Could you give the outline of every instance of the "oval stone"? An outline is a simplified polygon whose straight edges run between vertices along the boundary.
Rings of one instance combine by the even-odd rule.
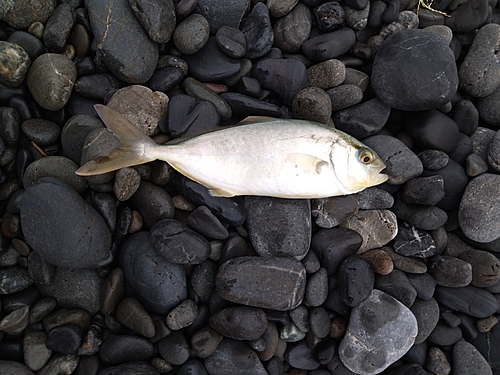
[[[57,178],[48,177],[40,179],[33,185],[27,188],[22,198],[20,216],[24,235],[29,245],[46,261],[60,267],[73,268],[93,268],[108,261],[110,256],[111,235],[103,218],[71,187]]]
[[[379,373],[403,356],[411,348],[418,333],[417,320],[410,310],[394,298],[387,294],[378,290],[373,290],[369,297],[352,310],[347,331],[339,346],[339,356],[344,365],[350,370],[357,374],[370,375]]]
[[[306,272],[304,266],[299,261],[289,258],[269,257],[265,258],[257,257],[241,257],[232,259],[221,265],[216,280],[216,289],[219,295],[226,300],[246,305],[281,311],[291,310],[297,307],[302,301],[304,296],[306,283]],[[266,284],[266,288],[261,287]]]
[[[218,311],[210,317],[209,322],[212,328],[213,328],[224,336],[227,337],[238,340],[257,340],[263,333],[267,326],[267,320],[266,315],[263,310],[252,307],[243,306],[228,308]]]

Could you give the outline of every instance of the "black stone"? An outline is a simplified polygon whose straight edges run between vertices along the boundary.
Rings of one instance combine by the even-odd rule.
[[[338,268],[343,260],[352,255],[355,254],[362,244],[362,238],[358,233],[352,230],[344,228],[334,228],[330,229],[324,229],[313,235],[311,245],[318,257],[322,267],[324,267],[329,275],[337,273]]]
[[[281,108],[274,104],[257,99],[243,94],[232,92],[228,92],[220,95],[226,101],[231,108],[234,116],[244,117],[251,116],[258,116],[281,117],[282,113]],[[260,89],[260,83],[259,85],[259,91]]]
[[[203,235],[210,238],[218,239],[222,240],[228,238],[228,231],[220,222],[211,212],[207,207],[203,206],[199,206],[190,214],[187,220],[187,224],[192,228]]]
[[[368,297],[372,292],[375,281],[375,275],[373,269],[368,261],[358,255],[353,255],[344,260],[341,264],[339,270],[339,286],[345,304],[351,307],[357,306],[362,301]]]
[[[254,78],[243,76],[238,82],[236,86],[237,91],[242,94],[245,95],[250,96],[254,98],[258,98],[260,97],[262,93],[260,84],[258,80]],[[234,109],[233,112],[234,114]]]
[[[29,245],[45,260],[54,265],[71,268],[93,268],[106,261],[110,255],[111,236],[108,228],[102,217],[89,205],[85,202],[75,190],[65,183],[55,178],[40,178],[36,183],[25,190],[21,204],[21,221],[24,235]],[[38,220],[43,216],[44,220]]]
[[[216,40],[219,47],[224,53],[231,57],[236,58],[240,58],[244,56],[246,52],[247,48],[245,36],[240,30],[227,26],[223,26],[216,32]]]
[[[289,256],[298,259],[302,259],[309,250],[311,239],[311,215],[309,202],[305,200],[299,200],[283,199],[267,197],[245,197],[245,206],[247,213],[247,219],[246,223],[250,239],[255,250],[260,256]]]
[[[395,268],[390,274],[386,275],[376,275],[375,288],[385,292],[398,300],[402,303],[407,307],[411,307],[415,301],[417,296],[417,292],[413,286],[409,281],[405,273]]]
[[[289,350],[285,354],[285,358],[289,364],[295,368],[303,370],[313,370],[317,369],[320,365],[315,359],[313,355],[313,349],[308,346],[304,339],[295,345]]]
[[[339,29],[344,26],[345,12],[341,5],[337,2],[328,2],[320,5],[314,8],[313,13],[317,24],[321,31],[326,32],[333,31]]]
[[[179,264],[198,264],[208,259],[211,250],[209,242],[201,235],[186,226],[177,220],[171,219],[165,219],[158,222],[151,228],[149,241],[154,247],[158,254],[162,255],[168,262]]]
[[[314,347],[313,354],[314,359],[321,365],[327,365],[333,358],[337,350],[338,344],[336,341],[330,338],[326,338]]]
[[[260,2],[255,4],[249,15],[241,21],[240,29],[246,40],[246,50],[245,57],[251,59],[259,58],[267,54],[272,48],[274,40],[274,36],[268,9],[266,4]]]
[[[32,62],[43,53],[45,52],[45,48],[43,44],[39,39],[25,31],[15,31],[7,37],[7,42],[14,43],[22,47],[28,54]]]
[[[434,205],[438,204],[445,196],[444,180],[440,174],[428,177],[419,177],[409,180],[404,187],[402,197],[405,202],[409,204]]]
[[[147,82],[154,72],[158,61],[158,46],[150,39],[130,7],[128,1],[98,0],[88,0],[86,5],[98,49],[106,65],[117,78],[131,84],[138,84]]]
[[[104,73],[100,74],[96,74],[86,75],[77,79],[74,88],[77,93],[83,97],[104,100],[105,96],[111,91],[121,88],[122,84],[117,78],[110,74]]]
[[[187,298],[187,286],[185,272],[184,268],[180,265],[174,264],[167,261],[160,255],[156,251],[149,241],[150,236],[148,232],[138,232],[127,239],[120,248],[120,264],[123,269],[127,285],[129,289],[140,301],[148,311],[159,314],[165,315],[182,301]]]
[[[438,170],[445,167],[449,161],[449,155],[442,151],[432,150],[424,150],[417,155],[421,161],[425,169],[434,170]]]
[[[263,310],[257,308],[245,306],[228,308],[218,311],[211,316],[209,322],[211,327],[226,337],[237,340],[256,340],[263,334],[267,326],[267,319]]]
[[[423,258],[431,257],[436,251],[436,246],[434,241],[428,233],[402,222],[398,229],[398,233],[394,239],[393,250],[397,253],[404,256],[409,256]]]
[[[63,354],[72,354],[76,353],[80,346],[82,341],[82,331],[80,327],[76,325],[68,324],[70,325],[63,325],[52,329],[48,332],[47,339],[45,344],[47,349]]]
[[[427,206],[412,204],[408,204],[404,202],[400,195],[397,195],[393,208],[393,211],[399,219],[404,221],[418,228],[425,230],[433,230],[439,228],[447,222],[448,216],[446,212],[435,206]]]
[[[478,0],[474,1],[466,1],[465,3],[461,3],[454,11],[448,14],[450,16],[445,18],[445,25],[449,27],[455,33],[467,33],[479,28],[484,25],[487,21],[489,13],[489,4],[487,0]]]
[[[189,64],[189,73],[197,80],[203,82],[217,82],[236,75],[240,71],[241,65],[241,60],[233,58],[221,51],[217,44],[215,37],[210,37],[206,44],[198,51],[189,55],[183,55],[183,59]]]
[[[458,86],[458,75],[454,57],[452,52],[446,43],[441,37],[423,30],[408,29],[394,34],[387,38],[378,51],[374,59],[371,81],[378,98],[394,108],[412,111],[417,111],[440,107],[448,102],[455,93]]]
[[[139,211],[143,219],[145,228],[150,228],[161,219],[173,218],[175,209],[171,198],[163,188],[148,181],[142,181],[138,189],[132,197],[128,201],[131,208]]]
[[[245,12],[247,11],[250,4],[250,0],[231,0],[227,1],[215,0],[197,0],[196,13],[199,13],[207,19],[210,25],[210,31],[212,35],[215,35],[219,28],[223,26],[229,26],[238,29],[242,18]]]
[[[154,354],[154,346],[149,340],[141,336],[123,335],[113,335],[104,340],[100,348],[99,356],[105,365],[116,365],[124,362],[135,361],[144,361]]]
[[[420,146],[425,149],[432,149],[447,152],[454,150],[457,145],[459,136],[459,128],[456,122],[438,110],[432,109],[431,110],[407,113],[404,118],[405,127],[408,132],[417,143]]]
[[[436,285],[435,279],[428,273],[422,274],[409,274],[408,277],[409,281],[417,291],[417,297],[423,300],[427,300],[431,299],[434,293]]]
[[[299,261],[286,257],[240,257],[228,261],[222,264],[217,275],[216,284],[217,293],[226,300],[251,306],[281,311],[294,309],[301,303],[305,292],[306,276],[305,269]],[[266,288],[260,287],[263,283],[269,286]]]
[[[222,222],[226,222],[232,225],[237,226],[242,225],[246,218],[246,212],[244,208],[243,200],[240,198],[235,198],[213,197],[209,192],[207,188],[180,175],[175,180],[175,185],[179,192],[191,202],[196,205],[204,205],[208,207],[214,215],[218,217]]]
[[[474,148],[472,139],[468,136],[460,132],[458,140],[458,143],[454,150],[448,153],[449,158],[453,160],[462,166],[464,166],[466,160],[468,156],[472,153]]]
[[[186,362],[189,358],[189,346],[186,338],[180,329],[179,331],[172,331],[172,333],[158,341],[157,344],[158,350],[161,356],[169,363],[173,365],[181,365]]]
[[[483,289],[471,286],[459,287],[447,287],[438,285],[436,288],[435,295],[436,300],[442,305],[455,311],[462,312],[471,316],[479,318],[485,318],[495,313],[498,307],[498,301],[492,294]]]
[[[253,69],[252,76],[258,80],[263,88],[271,90],[277,93],[286,103],[291,104],[296,94],[303,89],[310,85],[306,67],[302,62],[296,59],[265,59],[258,62]]]
[[[310,59],[316,61],[322,61],[339,57],[349,51],[355,41],[355,35],[353,30],[348,28],[343,28],[332,32],[318,35],[311,38],[302,44],[302,48],[306,56]]]
[[[288,14],[275,20],[273,25],[274,33],[274,45],[279,48],[283,53],[295,53],[299,52],[302,45],[309,37],[311,30],[311,12],[309,8],[300,2],[288,13]]]
[[[18,141],[20,133],[20,117],[18,113],[14,108],[8,107],[0,107],[0,122],[2,125],[0,128],[0,136],[5,143],[10,144],[14,144]],[[5,144],[0,150],[0,158],[5,151]]]
[[[167,113],[167,127],[160,123],[161,129],[175,138],[190,134],[194,134],[213,129],[220,123],[220,116],[215,106],[209,101],[196,99],[188,95],[180,94],[172,97],[169,102],[169,109]]]
[[[44,44],[51,50],[55,52],[62,52],[66,44],[76,19],[76,15],[70,5],[66,3],[63,3],[57,6],[45,25],[43,37]]]
[[[378,99],[375,98],[362,103],[336,112],[333,119],[336,127],[337,128],[359,139],[362,139],[372,135],[380,131],[387,121],[389,117],[391,109],[390,107]]]
[[[452,117],[459,127],[460,132],[470,137],[477,129],[479,120],[479,115],[478,111],[476,107],[472,101],[468,99],[463,99],[454,105]]]
[[[159,374],[157,370],[146,362],[142,361],[132,361],[115,366],[106,368],[99,371],[96,375],[157,375]]]
[[[431,343],[441,346],[447,346],[452,345],[458,342],[462,337],[462,333],[459,327],[453,327],[455,328],[450,327],[444,322],[440,321],[436,326],[427,339]]]
[[[172,0],[131,0],[129,3],[132,10],[139,21],[146,31],[150,39],[157,43],[165,43],[169,41],[175,29],[176,21],[175,7]]]

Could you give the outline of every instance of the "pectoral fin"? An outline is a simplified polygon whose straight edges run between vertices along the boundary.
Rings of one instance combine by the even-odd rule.
[[[311,155],[304,154],[298,153],[292,153],[287,155],[286,161],[292,164],[296,168],[307,174],[321,174],[322,170],[328,167],[329,163],[326,161]]]
[[[235,196],[235,194],[226,190],[220,189],[209,189],[209,194],[215,197],[231,197]]]

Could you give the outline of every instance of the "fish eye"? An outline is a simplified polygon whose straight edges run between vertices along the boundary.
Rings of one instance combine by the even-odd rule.
[[[365,150],[361,152],[359,156],[359,160],[364,164],[366,165],[371,163],[373,159],[373,156],[371,152],[366,150]]]

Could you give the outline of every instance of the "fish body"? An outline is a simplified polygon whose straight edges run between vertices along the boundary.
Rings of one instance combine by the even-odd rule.
[[[218,196],[253,195],[289,198],[317,198],[350,194],[381,183],[387,180],[387,176],[379,172],[386,167],[375,152],[352,137],[336,129],[310,121],[282,119],[250,119],[240,126],[229,127],[200,135],[176,144],[158,145],[133,125],[108,107],[96,104],[96,110],[107,126],[121,142],[121,147],[110,155],[91,161],[80,168],[77,173],[81,175],[97,174],[158,159],[165,161],[185,176],[209,188],[212,194]]]

